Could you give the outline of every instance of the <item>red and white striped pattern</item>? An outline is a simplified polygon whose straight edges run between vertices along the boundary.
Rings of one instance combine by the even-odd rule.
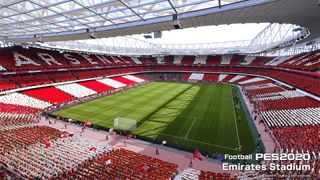
[[[122,76],[125,78],[139,83],[142,82],[146,81],[145,80],[133,75],[124,75],[126,76]]]
[[[52,104],[47,102],[36,99],[37,98],[30,97],[26,95],[19,93],[10,93],[12,94],[8,94],[1,96],[0,97],[0,102],[6,104],[10,104],[24,106],[35,108],[42,109],[46,108],[52,105]]]
[[[119,82],[110,78],[102,78],[104,79],[96,80],[102,83],[108,85],[106,86],[110,86],[114,88],[118,88],[125,87],[126,85],[126,84]]]
[[[72,84],[67,84],[55,86],[57,88],[75,97],[80,98],[88,96],[95,94],[97,94],[97,92],[93,90],[79,84],[75,83],[70,83]]]

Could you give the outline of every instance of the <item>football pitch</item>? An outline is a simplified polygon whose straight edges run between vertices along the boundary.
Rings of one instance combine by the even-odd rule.
[[[169,143],[211,152],[220,152],[234,154],[245,154],[252,153],[256,147],[243,111],[235,108],[235,103],[232,95],[236,91],[236,87],[230,85],[210,84],[196,84],[182,83],[160,82],[153,82],[148,84],[131,89],[98,99],[61,110],[55,113],[63,117],[83,121],[89,120],[93,124],[105,127],[114,127],[114,119],[119,118],[124,118],[136,121],[136,127],[132,133],[142,136],[159,140],[165,140]],[[242,111],[237,113],[235,111]]]

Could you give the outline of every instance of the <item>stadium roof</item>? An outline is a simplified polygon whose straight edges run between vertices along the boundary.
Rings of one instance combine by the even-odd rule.
[[[180,24],[182,28],[224,24],[265,22],[297,24],[308,28],[311,32],[310,39],[320,36],[320,23],[319,19],[320,13],[320,8],[315,0],[297,0],[293,1],[283,0],[249,0],[245,1],[239,0],[0,0],[0,38],[6,41],[17,42],[44,41],[58,41],[88,39],[90,34],[94,32],[97,37],[111,37],[174,29],[172,19],[172,14],[178,14]]]
[[[1,23],[0,21],[1,29],[0,36],[6,36],[25,37],[29,36],[64,32],[68,34],[76,34],[78,30],[88,29],[92,31],[96,28],[108,26],[117,26],[121,24],[138,21],[145,21],[149,19],[166,16],[178,13],[179,14],[196,10],[215,7],[220,5],[224,5],[237,2],[242,0],[223,0],[219,1],[197,0],[139,0],[27,0],[23,1],[19,0],[3,0],[0,11]]]

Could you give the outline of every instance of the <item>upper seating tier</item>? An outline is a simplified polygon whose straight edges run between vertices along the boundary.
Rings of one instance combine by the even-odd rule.
[[[244,66],[282,67],[287,68],[298,69],[308,71],[318,71],[320,68],[320,51],[316,51],[308,53],[305,53],[289,57],[256,57],[240,55],[203,56],[169,56],[161,57],[141,56],[140,58],[124,56],[101,55],[65,52],[54,51],[32,48],[27,49],[17,46],[14,47],[0,48],[1,71],[19,71],[41,69],[56,69],[71,68],[104,66],[125,65],[185,65],[189,66],[194,65],[214,65],[233,66],[237,65]],[[83,73],[79,74],[75,73],[76,77],[90,76],[91,75]]]
[[[165,65],[164,69],[183,70],[187,69],[192,71],[203,70],[207,70],[213,72],[232,72],[257,74],[271,77],[305,90],[316,95],[320,95],[319,91],[320,87],[319,78],[311,78],[306,76],[320,77],[320,75],[305,71],[319,71],[320,67],[320,51],[316,51],[302,54],[290,57],[256,57],[240,55],[194,56],[181,56],[155,57],[147,56],[139,57],[117,56],[64,52],[45,50],[37,48],[32,48],[26,49],[19,46],[0,48],[0,59],[1,73],[8,71],[19,71],[11,74],[1,79],[0,86],[0,91],[14,88],[38,85],[93,77],[110,75],[141,70],[151,70],[160,69]],[[53,71],[59,69],[65,72],[55,73],[41,74],[37,71],[31,73],[37,73],[39,74],[23,75],[21,73],[26,73],[32,70]],[[303,70],[298,72],[301,74],[289,73],[287,69],[269,69],[274,67],[279,68],[279,67]],[[80,71],[83,67],[97,68],[104,67],[109,70],[90,70]],[[224,82],[233,81],[233,75],[229,75],[225,77]],[[66,68],[73,68],[77,71],[66,71]],[[110,69],[111,66],[119,65],[117,69]],[[146,66],[144,67],[128,67],[128,65],[133,66]],[[290,70],[295,72],[298,70]]]

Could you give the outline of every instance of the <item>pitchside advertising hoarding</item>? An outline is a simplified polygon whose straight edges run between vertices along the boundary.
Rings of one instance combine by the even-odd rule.
[[[307,153],[259,153],[255,154],[245,155],[240,154],[236,155],[224,154],[224,160],[222,164],[222,170],[227,171],[257,171],[263,173],[263,172],[277,171],[288,172],[281,175],[285,177],[289,177],[291,173],[297,175],[294,171],[304,172],[308,171],[311,172],[312,168],[309,162],[314,158],[319,159],[319,155],[311,155]],[[255,160],[259,163],[254,163],[250,164],[244,162],[248,162],[245,160]],[[271,172],[272,176],[277,176],[277,173],[272,173]],[[302,173],[301,176],[305,176]],[[240,163],[233,163],[238,162]]]

